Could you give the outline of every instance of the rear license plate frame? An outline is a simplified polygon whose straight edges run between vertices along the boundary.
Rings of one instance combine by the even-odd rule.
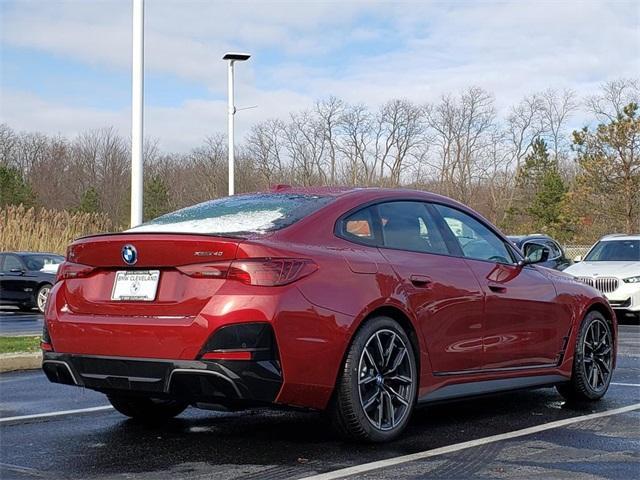
[[[124,302],[152,302],[156,299],[160,276],[160,270],[118,270],[115,275],[111,295],[111,301]]]

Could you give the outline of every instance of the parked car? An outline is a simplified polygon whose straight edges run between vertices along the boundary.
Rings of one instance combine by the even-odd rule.
[[[634,316],[640,320],[640,235],[631,235],[616,234],[603,237],[592,247],[583,259],[577,258],[578,262],[565,271],[575,276],[581,281],[600,290],[607,298],[612,308],[624,316]]]
[[[1,252],[0,257],[0,305],[10,305],[19,307],[19,309],[27,311],[36,308],[43,313],[47,299],[52,286],[55,282],[56,269],[64,260],[64,256],[48,253],[20,252]]]
[[[450,199],[425,192],[385,189],[280,189],[276,192],[242,195],[214,200],[173,212],[123,233],[82,237],[71,244],[48,303],[42,347],[44,372],[51,381],[104,392],[116,410],[127,416],[149,421],[178,416],[187,406],[245,408],[256,404],[328,410],[338,431],[348,437],[365,441],[388,441],[401,433],[416,405],[514,389],[555,386],[567,400],[595,401],[607,391],[616,360],[617,323],[603,294],[561,272],[539,267],[524,258],[506,237],[477,213]]]
[[[514,236],[507,236],[521,251],[524,255],[539,265],[558,270],[564,270],[573,263],[566,255],[560,244],[552,238],[546,235],[540,234],[530,234],[532,235]]]

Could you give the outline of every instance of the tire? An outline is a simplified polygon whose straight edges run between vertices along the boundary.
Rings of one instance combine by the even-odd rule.
[[[557,390],[567,401],[577,403],[597,401],[602,398],[607,391],[610,383],[613,371],[613,335],[608,322],[600,312],[592,311],[586,315],[581,325],[576,341],[571,381],[557,386]]]
[[[145,397],[135,397],[120,395],[108,395],[107,398],[115,409],[120,413],[131,418],[147,423],[157,423],[165,421],[174,417],[180,414],[187,408],[188,404],[172,400],[164,400]]]
[[[43,284],[39,289],[36,295],[36,306],[40,313],[45,313],[44,312],[49,294],[52,287],[50,284]]]
[[[405,331],[396,321],[388,317],[381,316],[370,319],[357,331],[347,353],[337,384],[330,411],[334,427],[340,435],[350,440],[369,442],[381,442],[390,441],[400,435],[407,425],[415,404],[418,380],[418,372],[413,347]]]

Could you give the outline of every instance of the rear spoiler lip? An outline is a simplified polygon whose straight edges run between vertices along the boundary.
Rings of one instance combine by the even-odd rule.
[[[141,232],[128,232],[111,232],[92,234],[81,236],[74,239],[72,243],[81,240],[110,236],[117,236],[122,235],[127,236],[150,235],[176,235],[195,236],[232,239],[241,241],[248,240],[252,238],[264,238],[265,235],[257,234],[253,233],[249,235],[238,235],[203,233],[177,232],[153,232],[149,231]],[[266,234],[272,233],[274,232],[266,232]]]

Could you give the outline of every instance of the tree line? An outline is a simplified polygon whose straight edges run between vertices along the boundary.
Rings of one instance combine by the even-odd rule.
[[[392,99],[377,108],[346,102],[333,96],[319,101],[310,109],[291,113],[287,119],[269,119],[254,125],[236,150],[236,191],[243,192],[262,190],[274,184],[409,187],[445,194],[473,207],[509,233],[545,232],[567,242],[590,242],[600,235],[613,232],[636,232],[640,230],[640,81],[636,79],[621,79],[604,84],[597,94],[581,99],[571,90],[550,89],[528,95],[500,115],[493,95],[482,88],[471,87],[458,94],[446,94],[433,103],[420,104],[404,99]],[[130,141],[111,127],[84,132],[72,139],[33,132],[17,132],[4,123],[0,127],[0,205],[20,204],[89,213],[105,213],[114,224],[126,226],[129,210]],[[162,153],[156,141],[146,140],[144,151],[145,173],[145,218],[227,194],[227,159],[226,136],[218,133],[186,153]],[[589,121],[583,128],[573,128],[578,114]]]

